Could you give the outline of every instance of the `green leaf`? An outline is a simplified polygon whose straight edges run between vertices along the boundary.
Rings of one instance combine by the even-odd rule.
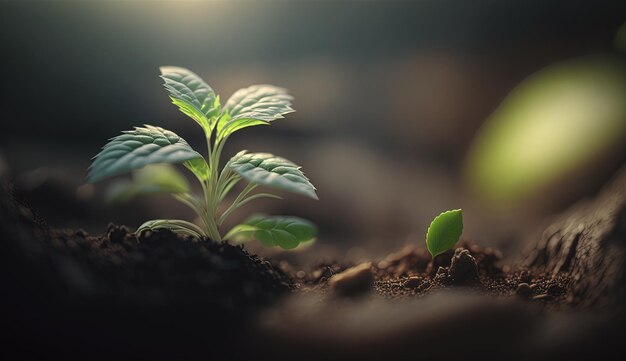
[[[188,235],[197,238],[202,238],[206,236],[204,231],[201,228],[194,224],[183,220],[175,220],[159,219],[145,222],[134,232],[138,235],[147,230],[167,229],[177,234]]]
[[[160,68],[161,74],[161,78],[165,81],[164,86],[169,92],[173,103],[178,106],[183,113],[189,116],[197,122],[206,130],[212,129],[217,115],[219,115],[220,111],[219,97],[217,97],[211,87],[202,80],[199,76],[187,69],[179,67],[165,66]]]
[[[235,155],[228,163],[231,169],[247,180],[252,183],[289,191],[303,195],[317,200],[316,189],[309,181],[297,165],[283,158],[267,153],[248,153],[244,150]]]
[[[256,239],[266,246],[277,246],[286,249],[292,249],[297,247],[300,243],[309,241],[315,238],[317,234],[317,227],[310,221],[294,216],[276,216],[254,215],[246,220],[244,223],[236,226],[223,238],[227,240],[233,238],[237,243]]]
[[[190,160],[183,163],[185,167],[191,171],[200,181],[204,181],[208,179],[209,176],[208,165],[204,159],[205,158],[195,158]]]
[[[458,241],[462,233],[463,228],[462,209],[457,209],[444,212],[437,216],[431,223],[427,231],[426,240],[427,248],[433,258],[453,247]]]
[[[95,157],[89,169],[88,182],[94,182],[155,163],[181,163],[193,159],[202,158],[202,156],[191,148],[186,141],[174,133],[159,127],[145,125],[145,127],[137,127],[133,130],[123,132],[123,134],[113,138],[104,146],[102,151]]]
[[[167,193],[185,193],[189,192],[189,185],[186,178],[170,164],[152,164],[137,170],[133,171],[133,180],[121,179],[115,181],[108,189],[105,197],[108,202],[124,202],[129,200],[138,195],[144,194]]]
[[[270,85],[255,85],[238,90],[228,100],[224,107],[224,113],[217,125],[218,140],[225,137],[238,130],[248,127],[258,125],[268,124],[272,121],[283,117],[283,115],[294,111],[291,107],[291,100],[294,98],[288,94],[286,89]]]

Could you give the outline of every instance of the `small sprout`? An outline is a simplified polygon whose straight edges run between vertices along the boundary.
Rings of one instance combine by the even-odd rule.
[[[453,247],[458,241],[462,233],[463,227],[462,210],[460,209],[443,212],[434,219],[429,226],[426,237],[426,242],[427,248],[433,258]]]
[[[147,230],[168,229],[176,233],[199,238],[209,238],[217,242],[223,239],[219,228],[232,212],[251,201],[262,198],[281,198],[271,193],[252,193],[259,185],[296,193],[317,200],[316,189],[296,164],[268,153],[250,153],[241,150],[220,168],[220,157],[227,139],[236,131],[258,125],[266,125],[294,111],[291,107],[292,98],[285,89],[269,85],[255,85],[236,91],[223,106],[220,102],[220,97],[195,73],[181,67],[161,67],[161,77],[172,101],[182,112],[194,120],[203,130],[207,143],[206,157],[192,149],[186,141],[171,131],[150,125],[123,132],[119,136],[112,138],[94,158],[89,170],[88,181],[93,182],[133,171],[133,179],[118,181],[110,191],[107,198],[112,201],[125,201],[138,194],[153,193],[168,193],[196,212],[202,222],[198,225],[182,220],[158,219],[145,222],[137,229],[137,233]],[[256,216],[233,228],[225,237],[241,241],[254,238],[266,245],[291,249],[315,237],[317,229],[311,222],[295,217],[285,217]],[[195,176],[202,187],[203,195],[198,195],[192,192],[184,176],[170,164],[182,164]],[[222,207],[234,186],[242,180],[248,183],[229,205]]]

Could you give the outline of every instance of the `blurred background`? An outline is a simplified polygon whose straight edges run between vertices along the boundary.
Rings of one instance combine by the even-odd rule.
[[[294,214],[313,220],[321,230],[309,256],[356,259],[395,250],[406,242],[422,242],[430,220],[445,209],[464,208],[466,238],[506,248],[517,244],[537,229],[547,217],[596,192],[626,162],[626,73],[625,68],[626,30],[618,31],[626,19],[625,1],[449,1],[425,0],[410,2],[380,1],[337,1],[101,2],[2,2],[0,6],[3,82],[1,101],[0,173],[14,182],[18,192],[54,226],[82,228],[92,233],[104,233],[108,221],[135,227],[149,218],[190,218],[192,213],[166,196],[141,197],[130,203],[109,205],[104,200],[108,182],[85,186],[86,167],[108,138],[145,122],[177,132],[196,149],[205,149],[203,135],[196,123],[179,112],[170,102],[158,76],[161,64],[187,67],[203,77],[225,101],[236,89],[261,82],[287,87],[295,98],[295,112],[267,127],[249,128],[234,135],[224,153],[228,157],[241,149],[276,153],[299,164],[318,189],[320,202],[286,194],[284,200],[259,201],[233,215],[230,225],[258,209],[272,214]]]

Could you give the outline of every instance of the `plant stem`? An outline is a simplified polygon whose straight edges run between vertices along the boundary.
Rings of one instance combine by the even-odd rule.
[[[281,199],[281,197],[273,194],[267,193],[260,193],[249,196],[241,198],[240,200],[235,202],[223,213],[218,222],[220,226],[231,213],[247,203],[256,199],[265,198],[270,198]]]
[[[221,242],[221,236],[217,225],[216,218],[217,208],[218,204],[214,200],[217,195],[217,184],[216,180],[217,168],[219,165],[219,158],[215,159],[215,153],[212,149],[212,130],[205,132],[206,136],[208,156],[208,168],[207,181],[203,183],[204,199],[206,211],[205,217],[201,217],[205,220],[208,236],[208,237],[217,242]]]
[[[245,197],[245,196],[257,187],[257,185],[255,184],[249,183],[244,189],[236,198],[230,206],[226,209],[217,223],[221,225],[226,218],[235,210],[237,209],[240,203]]]

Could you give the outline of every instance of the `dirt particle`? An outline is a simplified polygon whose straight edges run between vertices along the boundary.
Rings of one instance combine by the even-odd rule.
[[[552,285],[551,283],[547,289],[547,293],[553,296],[555,296],[559,295],[563,293],[564,289],[561,285],[554,283]]]
[[[325,271],[321,269],[317,269],[313,271],[311,275],[314,280],[319,281],[321,279],[322,273]]]
[[[530,271],[526,269],[519,271],[519,279],[524,283],[528,283],[529,285],[532,280],[532,277]]]
[[[371,289],[373,285],[374,279],[373,273],[371,269],[371,262],[365,262],[334,275],[329,279],[328,284],[335,294],[342,296],[356,296],[365,293]]]
[[[551,299],[552,297],[551,295],[547,294],[539,294],[541,295],[537,295],[531,298],[534,300],[542,300],[547,301]]]
[[[440,266],[437,271],[433,279],[433,283],[441,285],[445,285],[450,283],[450,278],[448,272],[448,267],[442,267]]]
[[[88,236],[88,233],[86,232],[82,229],[76,229],[74,233],[76,237],[84,238]]]
[[[418,276],[414,276],[409,278],[408,279],[405,283],[405,287],[413,289],[421,288],[419,287],[422,286],[423,282],[423,278]]]
[[[454,256],[452,258],[450,267],[448,273],[453,284],[459,285],[480,283],[477,264],[475,259],[468,250],[459,248],[455,250]]]
[[[124,240],[126,236],[129,232],[127,228],[124,226],[118,226],[111,223],[107,226],[107,236],[109,240],[113,243],[123,243]]]
[[[319,274],[320,274],[319,279],[318,281],[321,283],[329,280],[335,273],[332,266],[326,266],[325,268],[321,270]]]
[[[440,268],[439,266],[435,275],[435,277],[447,277],[448,275],[448,267],[446,267],[440,266]]]
[[[526,283],[519,283],[515,291],[517,293],[516,294],[521,296],[526,297],[530,296],[532,294],[532,290],[530,286]]]

